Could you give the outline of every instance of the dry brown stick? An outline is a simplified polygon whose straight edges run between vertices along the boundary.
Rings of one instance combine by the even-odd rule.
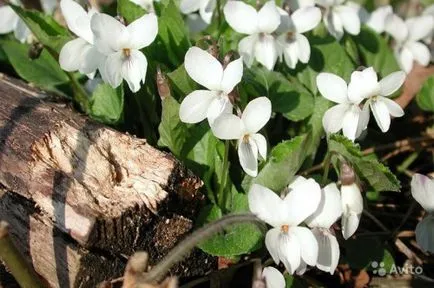
[[[38,276],[31,266],[29,264],[22,256],[16,247],[13,243],[9,236],[9,225],[4,221],[0,221],[0,259],[5,262],[6,267],[8,268],[15,279],[23,288],[42,288],[43,286],[39,280]]]
[[[426,79],[434,74],[434,64],[428,67],[424,67],[416,63],[415,63],[410,73],[408,74],[404,84],[403,93],[397,98],[395,100],[403,109],[409,105],[409,104],[415,97],[418,93]]]
[[[409,138],[400,140],[390,143],[371,147],[364,150],[361,152],[365,155],[370,154],[376,152],[397,148],[408,147],[417,144],[422,146],[426,146],[432,142],[434,142],[434,140],[431,135],[427,135],[425,136],[414,138]]]

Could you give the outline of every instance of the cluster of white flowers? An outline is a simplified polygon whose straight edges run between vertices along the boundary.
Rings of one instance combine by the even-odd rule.
[[[22,43],[31,41],[31,32],[25,24],[23,20],[19,17],[11,7],[7,5],[0,7],[0,34],[5,34],[13,32],[16,39]],[[21,2],[18,0],[12,0],[11,3],[18,6],[21,6]]]
[[[269,120],[271,116],[271,103],[269,99],[265,97],[260,97],[253,100],[247,105],[243,113],[240,117],[233,115],[233,106],[228,95],[241,80],[243,73],[243,66],[242,57],[230,62],[224,69],[220,62],[209,53],[197,47],[192,47],[187,51],[184,64],[187,72],[190,77],[199,84],[209,90],[196,90],[187,95],[181,104],[179,114],[181,121],[188,123],[197,123],[207,118],[213,132],[216,137],[225,140],[238,140],[238,153],[241,165],[245,172],[252,177],[256,177],[258,172],[258,153],[264,159],[266,159],[267,153],[267,143],[265,137],[257,133]]]
[[[360,190],[355,183],[347,183],[338,189],[334,182],[321,189],[319,184],[313,179],[308,179],[298,176],[288,187],[288,194],[281,199],[276,193],[261,185],[255,184],[251,187],[248,196],[250,211],[272,227],[266,234],[265,243],[267,248],[276,264],[282,262],[289,273],[303,274],[308,265],[314,266],[323,271],[333,274],[338,264],[340,252],[339,247],[332,225],[341,217],[342,232],[345,239],[351,237],[357,229],[363,208],[363,202]]]
[[[153,42],[158,32],[158,24],[157,17],[152,13],[146,14],[133,22],[126,26],[114,18],[106,14],[100,13],[92,9],[87,12],[78,4],[71,0],[61,0],[61,8],[69,29],[79,37],[65,44],[60,53],[59,60],[62,69],[69,71],[79,71],[92,77],[98,69],[103,80],[115,88],[121,85],[123,79],[126,80],[131,91],[136,92],[140,89],[141,83],[145,82],[147,67],[147,60],[144,54],[140,50]]]
[[[329,100],[338,104],[326,111],[323,117],[323,124],[324,130],[328,133],[336,133],[342,129],[344,135],[353,141],[361,135],[362,131],[366,129],[369,121],[369,108],[370,108],[378,125],[383,133],[389,130],[391,120],[391,116],[396,117],[400,117],[404,115],[403,109],[394,101],[386,97],[396,92],[402,85],[406,76],[405,72],[399,71],[392,73],[378,82],[377,75],[373,68],[369,67],[361,71],[356,71],[352,73],[348,86],[344,80],[338,76],[330,73],[320,73],[316,79],[318,89],[323,96]],[[365,100],[363,108],[359,108],[363,101]]]

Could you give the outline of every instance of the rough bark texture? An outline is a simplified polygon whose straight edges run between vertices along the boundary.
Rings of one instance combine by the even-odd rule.
[[[193,228],[192,220],[204,198],[198,191],[203,183],[171,155],[157,150],[142,140],[118,132],[80,116],[64,104],[48,102],[47,96],[15,80],[2,76],[0,80],[0,94],[2,98],[0,109],[0,182],[7,192],[0,194],[0,218],[10,222],[12,233],[24,253],[31,257],[35,269],[52,287],[93,287],[98,281],[120,275],[126,261],[125,256],[137,250],[149,251],[151,264],[163,257],[178,240]],[[212,266],[212,261],[198,251],[194,251],[191,256],[195,261],[187,260],[188,266],[179,265],[173,270],[187,277],[203,273]]]

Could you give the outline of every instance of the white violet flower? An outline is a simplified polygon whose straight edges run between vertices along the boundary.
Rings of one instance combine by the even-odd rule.
[[[308,228],[299,226],[304,220],[317,210],[319,204],[321,199],[321,187],[312,179],[307,180],[302,177],[298,177],[292,184],[288,186],[290,192],[282,199],[275,193],[267,188],[257,184],[253,184],[248,194],[249,210],[262,220],[273,227],[266,233],[265,244],[275,263],[278,264],[282,262],[289,273],[293,274],[299,267],[302,260],[308,265],[315,266],[318,258],[318,244],[316,239],[312,232]]]
[[[343,211],[341,220],[342,232],[344,239],[350,238],[356,231],[359,225],[360,220],[363,209],[363,200],[360,189],[357,184],[354,182],[348,185],[344,184],[340,187],[341,192],[342,210]]]
[[[273,267],[265,267],[262,272],[262,276],[265,280],[266,288],[284,288],[286,287],[286,283],[284,277],[280,271]]]
[[[383,133],[388,131],[391,123],[391,116],[396,117],[400,117],[404,115],[403,109],[394,101],[388,97],[397,91],[402,85],[405,79],[406,75],[403,71],[394,72],[383,78],[382,80],[378,81],[377,75],[372,66],[361,71],[356,71],[352,73],[350,82],[348,88],[348,93],[356,99],[361,99],[359,100],[367,99],[364,109],[365,110],[368,104],[379,127]]]
[[[391,35],[396,41],[394,48],[395,55],[401,68],[408,74],[412,69],[414,60],[422,66],[426,66],[429,64],[431,57],[430,51],[426,45],[419,41],[422,40],[430,35],[432,31],[434,23],[434,19],[431,15],[427,15],[410,18],[405,21],[395,14],[387,16],[385,31]]]
[[[207,52],[197,47],[192,47],[186,52],[184,65],[188,75],[196,82],[209,90],[197,90],[190,93],[181,103],[179,114],[181,121],[187,123],[197,123],[207,118],[211,125],[217,117],[224,113],[232,113],[233,107],[228,95],[241,80],[243,73],[243,65],[242,58],[230,62],[225,69],[219,61]]]
[[[428,214],[421,222],[419,222],[415,230],[417,243],[419,244],[424,251],[428,251],[434,253],[434,187],[434,180],[426,176],[417,173],[412,177],[411,186],[411,191],[412,195],[417,202],[423,207]]]
[[[253,63],[254,59],[260,63],[269,70],[273,70],[279,54],[279,50],[275,39],[272,34],[278,27],[280,23],[280,15],[273,0],[265,3],[258,12],[251,6],[241,1],[228,1],[224,8],[224,12],[225,18],[228,23],[236,32],[249,35],[241,40],[238,46],[238,51],[243,58],[245,63],[249,68]]]
[[[315,7],[306,7],[295,10],[290,16],[285,10],[278,8],[281,18],[281,22],[279,27],[276,32],[281,35],[276,39],[282,54],[279,56],[284,58],[286,64],[289,68],[294,69],[298,61],[305,63],[309,62],[311,50],[308,39],[302,34],[315,28],[321,20],[321,12],[319,8]]]
[[[392,7],[389,5],[377,7],[371,14],[364,7],[357,3],[352,1],[347,1],[346,5],[356,10],[359,17],[361,23],[365,24],[379,34],[385,31],[385,25],[387,17],[393,13]]]
[[[206,24],[210,24],[212,19],[213,13],[215,9],[217,2],[216,0],[181,0],[180,5],[180,9],[182,13],[186,15],[190,15],[195,12],[199,10],[199,15],[202,21],[206,23]]]
[[[215,136],[220,139],[227,140],[238,140],[238,154],[241,166],[246,173],[252,177],[256,177],[258,173],[258,153],[265,161],[267,154],[267,143],[265,137],[257,132],[264,127],[271,117],[271,101],[265,97],[259,97],[249,102],[246,107],[241,117],[231,114],[223,114],[219,117],[211,124],[211,128]]]
[[[324,8],[326,10],[323,14],[323,21],[329,33],[339,41],[343,36],[345,31],[352,35],[358,35],[360,32],[360,20],[358,16],[357,11],[351,7],[343,4],[346,0],[316,0],[316,3]]]
[[[92,16],[97,13],[94,9],[90,9],[87,13],[77,2],[70,0],[62,0],[60,3],[61,10],[69,29],[76,35],[79,37],[66,43],[62,48],[59,55],[59,62],[62,69],[71,72],[78,70],[80,73],[88,75],[89,78],[93,78],[96,71],[101,65],[105,58],[105,56],[99,52],[94,45],[94,36],[91,30],[90,23]]]
[[[94,39],[95,45],[101,53],[107,56],[100,70],[103,80],[108,83],[114,88],[118,87],[122,82],[122,78],[126,80],[131,91],[136,93],[140,88],[141,83],[145,82],[148,62],[146,56],[139,50],[150,45],[155,39],[158,32],[158,23],[156,15],[152,13],[143,16],[126,26],[114,18],[106,14],[101,13],[99,14],[94,14],[91,20],[91,28],[94,34]]]
[[[0,7],[0,34],[7,34],[13,32],[16,39],[22,43],[26,42],[30,42],[31,32],[20,17],[15,12],[10,6],[6,4],[6,5]],[[15,5],[21,6],[20,2],[16,0],[12,0],[11,3]]]
[[[324,129],[327,133],[336,133],[342,129],[344,135],[351,140],[354,141],[367,126],[369,119],[369,109],[360,109],[359,105],[363,99],[360,99],[354,95],[347,85],[345,80],[334,74],[324,72],[318,74],[316,81],[318,89],[322,96],[329,100],[338,104],[327,110],[324,115],[322,121]]]
[[[339,261],[340,253],[338,242],[334,234],[330,228],[342,215],[342,208],[340,192],[335,183],[331,183],[323,188],[321,191],[321,201],[315,213],[308,217],[305,222],[311,228],[313,233],[317,240],[319,247],[318,259],[316,265],[321,270],[327,272],[333,275]]]

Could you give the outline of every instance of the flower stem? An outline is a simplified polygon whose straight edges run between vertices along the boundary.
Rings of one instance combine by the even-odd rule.
[[[81,85],[75,78],[72,73],[68,72],[66,73],[71,82],[74,94],[74,100],[79,104],[81,109],[87,114],[89,114],[89,108],[90,110],[89,103],[89,97],[87,93]]]
[[[226,139],[225,144],[225,148],[223,162],[222,169],[220,175],[221,182],[220,185],[218,195],[217,193],[220,208],[224,210],[224,209],[226,205],[227,195],[227,191],[226,187],[228,172],[229,167],[229,163],[228,158],[230,141]]]
[[[217,13],[218,27],[219,32],[220,30],[220,29],[222,22],[221,3],[222,5],[221,0],[216,0],[217,4],[216,3],[217,9]]]
[[[329,171],[331,159],[332,154],[329,152],[328,151],[324,159],[323,164],[323,170],[322,181],[322,185],[325,185],[328,178]]]

